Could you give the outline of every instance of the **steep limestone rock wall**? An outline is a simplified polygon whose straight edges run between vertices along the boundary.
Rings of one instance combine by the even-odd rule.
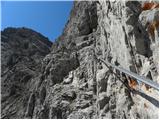
[[[51,69],[47,71],[51,71],[56,68],[55,64],[61,64],[60,60],[56,63],[53,58],[54,54],[60,54],[62,58],[66,58],[58,52],[62,52],[69,56],[75,53],[74,61],[78,61],[75,67],[72,66],[76,64],[69,65],[71,69],[68,69],[66,65],[60,66],[57,73],[48,74],[44,73],[44,82],[41,83],[40,89],[45,86],[46,90],[46,96],[43,104],[38,104],[38,106],[34,112],[35,114],[34,118],[107,118],[158,118],[158,91],[155,90],[138,82],[134,82],[131,78],[111,68],[109,68],[102,63],[96,60],[95,55],[116,65],[136,73],[147,77],[155,81],[158,81],[158,73],[157,68],[158,62],[154,56],[157,56],[158,47],[151,47],[158,45],[158,34],[156,34],[157,30],[155,30],[155,36],[156,40],[153,40],[148,31],[146,19],[150,16],[149,14],[156,10],[158,13],[158,9],[150,10],[148,11],[148,17],[142,9],[143,2],[133,1],[98,1],[92,2],[86,1],[80,2],[76,1],[71,12],[71,15],[62,35],[57,39],[52,48],[52,52],[45,59],[49,60],[47,67]],[[67,71],[66,74],[58,71],[62,69]],[[45,107],[49,114],[44,117],[45,112],[46,114]],[[55,84],[48,85],[51,80]],[[51,76],[58,77],[53,79]],[[157,16],[153,19],[159,19]],[[49,80],[45,78],[49,76]],[[137,90],[133,90],[134,87]]]
[[[101,1],[98,5],[98,26],[101,32],[100,38],[98,38],[96,42],[97,44],[97,53],[102,53],[98,56],[109,61],[113,64],[120,66],[126,69],[136,73],[140,75],[143,75],[157,82],[158,82],[158,75],[157,68],[158,64],[158,59],[153,59],[155,55],[158,51],[158,42],[156,42],[158,39],[158,35],[155,35],[156,40],[153,43],[153,39],[150,36],[150,34],[144,26],[142,17],[148,22],[146,19],[152,15],[154,20],[159,20],[157,14],[159,8],[147,11],[151,15],[144,15],[146,11],[142,11],[141,7],[143,3],[135,1]],[[103,69],[97,71],[97,77],[99,81],[99,85],[100,89],[99,96],[100,96],[106,92],[106,96],[110,98],[110,101],[113,100],[113,108],[112,103],[108,102],[100,114],[104,116],[104,118],[157,118],[159,113],[155,111],[158,110],[158,101],[156,101],[153,105],[148,96],[144,97],[141,93],[134,95],[119,81],[117,77],[112,74],[108,76],[105,75],[107,71],[105,66],[103,66]],[[154,99],[158,100],[158,96],[158,92],[151,88],[149,90],[140,83],[138,87],[137,85],[134,87],[143,89],[143,92],[147,94],[152,96],[154,102]],[[100,84],[106,84],[103,89],[103,91],[101,90],[103,86]],[[126,81],[125,79],[121,79],[126,83],[131,81]],[[120,77],[123,78],[123,75],[120,74]],[[107,110],[107,114],[103,111]],[[157,28],[154,32],[157,33]],[[152,45],[157,46],[152,48]],[[117,71],[114,72],[118,75]],[[154,67],[155,70],[151,69]]]
[[[159,96],[157,91],[139,82],[134,82],[135,80],[116,70],[105,65],[96,59],[96,56],[118,66],[120,66],[126,69],[149,78],[158,83],[158,58],[157,60],[158,52],[158,35],[159,29],[152,26],[157,26],[158,23],[153,21],[160,20],[158,15],[159,9],[155,7],[146,11],[142,9],[145,2],[138,1],[104,0],[97,1],[75,1],[68,21],[61,36],[56,41],[52,46],[52,51],[43,59],[39,75],[34,80],[38,84],[34,85],[34,89],[31,94],[27,97],[26,112],[23,118],[71,118],[81,119],[84,118],[132,118],[158,118],[158,111],[159,105],[158,98]]]
[[[92,91],[93,77],[93,61],[94,63],[93,56],[93,45],[94,39],[96,36],[95,28],[96,30],[97,23],[94,19],[97,14],[96,13],[95,3],[89,2],[75,2],[71,14],[69,21],[64,30],[64,32],[53,45],[51,53],[44,58],[44,63],[42,68],[44,72],[42,81],[37,91],[43,87],[47,88],[46,89],[46,96],[44,101],[42,105],[37,99],[37,105],[34,112],[35,116],[32,118],[93,118],[97,115],[94,115],[96,110],[96,96],[94,96]],[[44,113],[44,106],[48,106],[46,107],[49,108],[48,116],[42,117]],[[45,71],[52,71],[56,68],[55,72],[49,72],[49,74]],[[83,112],[85,108],[90,113]],[[51,81],[55,83],[51,85]],[[94,24],[92,21],[89,20],[94,20]],[[94,10],[91,9],[93,6]],[[64,60],[64,65],[63,63]]]

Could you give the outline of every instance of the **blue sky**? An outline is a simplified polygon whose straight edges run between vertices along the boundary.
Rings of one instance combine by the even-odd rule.
[[[30,28],[38,32],[47,37],[52,41],[53,41],[61,34],[66,23],[69,17],[70,11],[72,7],[73,3],[73,1],[33,1],[35,2],[27,1],[20,2],[16,1],[2,1],[1,5],[2,11],[2,20],[1,27],[2,30],[7,27],[25,27]]]

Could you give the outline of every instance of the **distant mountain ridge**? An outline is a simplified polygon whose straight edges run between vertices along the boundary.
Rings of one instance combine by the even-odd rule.
[[[41,61],[44,57],[44,56],[50,52],[52,44],[47,38],[36,32],[30,29],[26,28],[6,28],[1,33],[1,69],[1,87],[2,107],[1,105],[2,112],[1,116],[7,118],[12,117],[14,116],[8,116],[10,115],[5,116],[4,112],[8,114],[9,114],[11,110],[12,112],[16,112],[15,107],[14,109],[15,106],[18,111],[20,109],[19,113],[16,114],[21,114],[22,110],[26,108],[22,103],[27,101],[20,102],[18,99],[28,99],[27,97],[30,92],[31,90],[32,92],[32,79],[36,77],[40,72],[41,65]],[[10,108],[9,105],[10,107],[13,103],[14,107]],[[7,106],[9,107],[7,110]]]

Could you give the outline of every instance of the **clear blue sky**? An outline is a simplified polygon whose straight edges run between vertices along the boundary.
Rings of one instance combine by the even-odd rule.
[[[20,2],[16,1],[3,1],[1,5],[2,9],[2,20],[1,27],[2,30],[7,27],[25,27],[30,28],[38,32],[47,37],[52,41],[53,41],[61,34],[66,23],[69,17],[70,11],[72,7],[73,3],[73,1],[33,1],[35,2],[27,1]]]

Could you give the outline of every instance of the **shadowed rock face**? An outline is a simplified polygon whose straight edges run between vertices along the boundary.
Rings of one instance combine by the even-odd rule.
[[[150,26],[154,24],[152,22],[159,20],[158,12],[159,12],[158,8],[154,8],[146,11],[141,9],[141,6],[146,2],[130,1],[101,1],[75,1],[70,14],[70,17],[61,36],[53,43],[51,52],[49,54],[50,44],[45,38],[38,34],[26,31],[25,34],[21,35],[12,28],[8,33],[7,30],[2,32],[2,118],[48,118],[52,119],[65,118],[120,118],[158,118],[158,109],[159,105],[158,100],[158,91],[155,90],[137,82],[133,84],[132,79],[121,73],[111,68],[111,69],[95,59],[95,55],[116,65],[141,75],[148,77],[156,82],[158,82],[158,55],[158,34],[159,30],[157,28],[150,34]],[[23,45],[27,39],[31,45]],[[15,38],[15,42],[9,42],[11,37]],[[21,29],[17,31],[25,31],[27,30]],[[18,38],[24,38],[20,42]],[[16,33],[17,38],[13,37]],[[41,40],[40,43],[34,42]],[[150,36],[154,33],[154,37]],[[33,45],[35,48],[29,47]],[[141,91],[137,90],[140,87]],[[17,56],[15,57],[9,57],[10,56]]]
[[[8,28],[1,32],[2,37],[1,40],[1,69],[2,67],[1,75],[1,79],[2,111],[2,118],[23,118],[26,110],[27,104],[30,95],[37,83],[36,79],[35,78],[40,74],[41,62],[45,55],[49,53],[51,48],[52,44],[49,40],[40,34],[32,30],[25,28]],[[35,96],[33,94],[31,98],[32,103],[34,103]],[[30,105],[28,106],[32,106],[34,105]]]

